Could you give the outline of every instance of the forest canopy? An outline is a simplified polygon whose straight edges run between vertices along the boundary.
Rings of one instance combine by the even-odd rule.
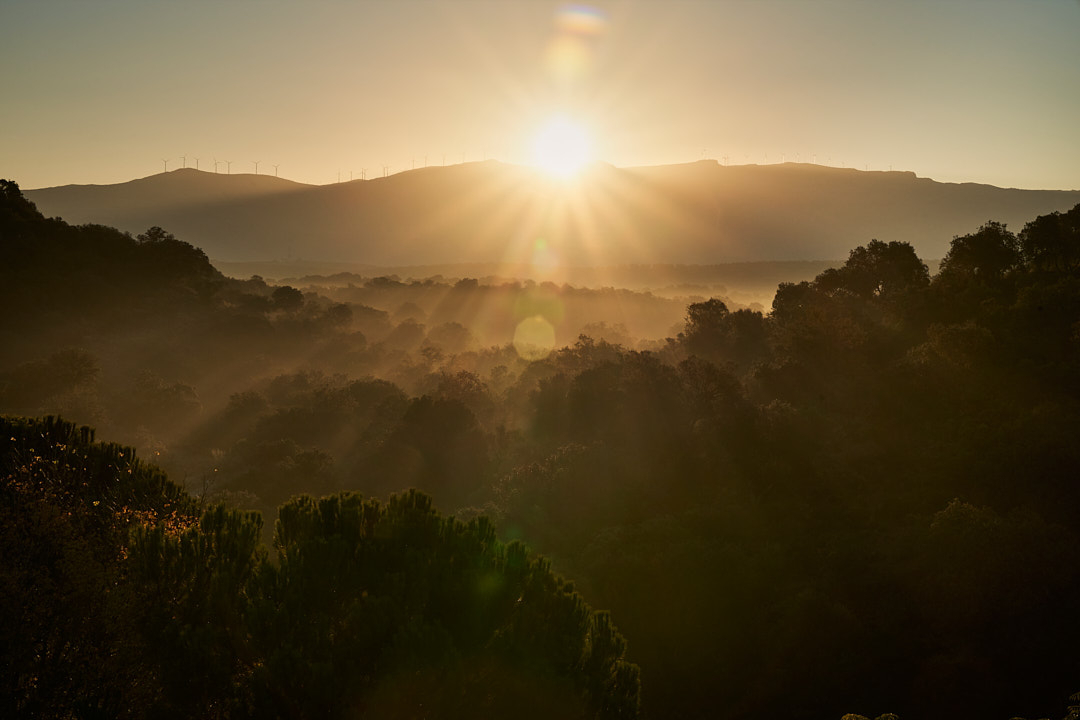
[[[295,497],[279,509],[271,558],[260,544],[261,516],[216,505],[205,507],[136,457],[133,449],[94,441],[92,430],[51,419],[2,421],[0,516],[5,548],[3,607],[6,617],[21,619],[2,630],[4,716],[219,717],[416,717],[464,718],[477,716],[634,718],[638,715],[638,669],[623,659],[626,644],[606,613],[594,612],[545,559],[528,552],[520,542],[502,544],[486,517],[464,522],[440,516],[427,496],[415,491],[391,496],[386,504],[351,493]]]

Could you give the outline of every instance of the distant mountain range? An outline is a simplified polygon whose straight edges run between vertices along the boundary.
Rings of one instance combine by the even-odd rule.
[[[1080,191],[1005,189],[987,185],[941,183],[906,172],[869,172],[805,164],[723,166],[713,161],[622,169],[599,163],[571,182],[556,181],[530,168],[490,161],[413,170],[382,178],[313,186],[264,175],[224,175],[184,168],[112,186],[74,185],[24,191],[46,216],[59,216],[72,224],[99,223],[138,233],[156,224],[204,250],[214,261],[241,262],[295,259],[376,266],[402,266],[456,263],[559,264],[598,266],[670,263],[705,264],[740,261],[837,260],[871,239],[910,242],[924,260],[943,257],[953,236],[972,232],[988,220],[1004,221],[1014,232],[1039,215],[1080,204]]]

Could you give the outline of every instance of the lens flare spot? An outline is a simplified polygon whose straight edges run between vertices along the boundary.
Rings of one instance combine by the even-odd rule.
[[[607,16],[603,11],[597,8],[581,4],[568,4],[559,8],[556,13],[556,26],[560,31],[589,36],[594,36],[602,34],[606,28],[607,22]]]
[[[594,63],[595,45],[606,29],[607,23],[606,15],[600,10],[584,5],[563,5],[555,14],[555,31],[547,50],[547,65],[554,79],[570,84],[580,81],[588,74]]]
[[[546,240],[542,238],[538,238],[534,243],[530,259],[532,264],[537,267],[549,269],[559,266],[559,259],[554,249],[550,246]]]
[[[573,81],[582,77],[589,70],[592,59],[592,51],[588,44],[580,38],[573,36],[558,36],[551,41],[547,50],[547,56],[546,60],[549,70],[556,79],[565,82]]]
[[[543,360],[555,349],[555,327],[541,315],[535,315],[521,321],[516,327],[513,340],[513,345],[519,356],[528,361]]]

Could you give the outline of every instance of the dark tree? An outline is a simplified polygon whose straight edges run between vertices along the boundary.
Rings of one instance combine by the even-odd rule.
[[[730,312],[724,302],[714,298],[707,301],[689,305],[682,340],[689,353],[717,362],[730,362],[742,367],[748,366],[764,352],[767,336],[766,325],[762,313],[744,309]]]
[[[157,649],[134,630],[139,604],[124,563],[131,529],[145,523],[157,525],[167,532],[177,532],[195,518],[195,503],[157,469],[139,462],[131,448],[95,442],[92,430],[55,419],[29,420],[1,417],[0,426],[0,608],[5,621],[0,629],[0,715],[7,717],[146,717],[161,689],[154,668]]]
[[[902,242],[885,243],[874,239],[865,246],[853,249],[842,268],[826,270],[816,280],[817,286],[827,292],[843,289],[864,298],[894,296],[923,288],[929,284],[929,275],[927,267],[918,257],[910,244]]]
[[[43,219],[35,204],[24,197],[19,186],[16,182],[0,178],[0,228],[6,233],[19,226]]]
[[[141,244],[148,244],[172,242],[176,242],[176,237],[159,226],[153,226],[135,237]]]
[[[1025,226],[1019,237],[1019,244],[1025,261],[1036,269],[1060,272],[1072,271],[1080,267],[1080,204],[1066,213],[1056,212],[1036,218]]]
[[[271,297],[275,308],[282,311],[291,312],[298,310],[303,306],[304,298],[303,293],[299,290],[290,286],[280,286],[274,290]]]
[[[632,718],[638,716],[638,669],[624,661],[625,643],[606,614],[593,612],[567,582],[552,573],[548,561],[530,555],[521,544],[501,545],[486,517],[463,523],[437,515],[428,496],[411,492],[391,497],[386,506],[351,493],[314,500],[308,497],[294,499],[280,509],[275,541],[277,563],[262,565],[262,599],[252,611],[252,636],[263,660],[252,675],[256,714],[262,717],[350,717],[362,709],[377,717],[472,718],[477,716]]]
[[[371,468],[363,467],[362,482],[380,495],[403,488],[414,487],[431,493],[443,507],[455,507],[468,502],[474,492],[483,487],[488,474],[488,456],[487,441],[474,413],[458,399],[424,396],[410,402],[399,424],[372,459]]]
[[[1007,230],[1005,225],[995,222],[988,222],[975,233],[957,237],[952,240],[949,251],[941,263],[940,275],[943,280],[991,283],[999,280],[1009,271],[1018,266],[1021,260],[1020,245],[1015,235]]]

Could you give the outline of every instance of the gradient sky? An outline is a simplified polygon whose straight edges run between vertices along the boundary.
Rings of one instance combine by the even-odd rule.
[[[544,1],[234,0],[0,0],[0,174],[29,189],[70,183],[117,183],[185,165],[213,171],[215,160],[232,160],[232,173],[259,172],[320,184],[418,167],[490,158],[527,163],[530,139],[548,116],[561,112],[584,124],[594,137],[596,157],[620,166],[685,162],[707,157],[731,164],[796,161],[879,170],[909,170],[939,180],[1027,188],[1080,189],[1080,0],[913,0],[609,2],[572,6]]]

